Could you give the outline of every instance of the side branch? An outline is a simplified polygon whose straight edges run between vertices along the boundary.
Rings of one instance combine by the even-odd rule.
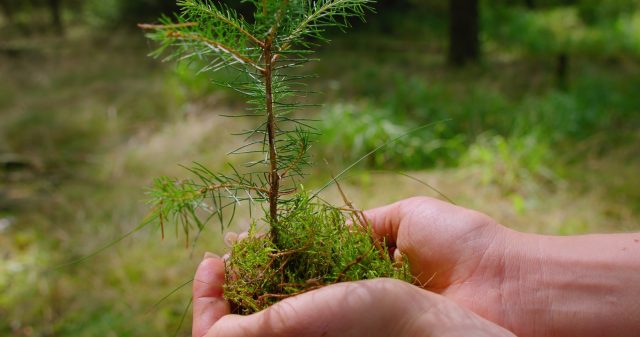
[[[344,10],[352,0],[335,0],[333,1],[327,1],[314,11],[310,12],[307,16],[291,33],[288,37],[284,39],[285,42],[278,52],[287,51],[290,47],[295,39],[305,34],[305,31],[312,25],[322,19],[327,17],[331,20],[334,16],[331,11],[334,9],[337,10]],[[275,54],[274,57],[278,57],[279,54]],[[315,2],[312,4],[315,6]]]
[[[199,191],[202,195],[208,191],[218,190],[223,189],[236,189],[249,190],[260,193],[269,195],[269,190],[267,189],[249,185],[239,184],[216,184],[214,185],[210,185],[206,187],[201,188]]]
[[[294,169],[302,160],[304,157],[306,153],[306,149],[304,145],[302,143],[300,152],[294,161],[293,161],[285,168],[284,168],[280,174],[280,177],[286,177],[290,170]]]
[[[187,23],[169,24],[165,25],[153,24],[137,24],[138,27],[142,29],[149,30],[156,30],[171,29],[189,27],[193,27],[198,26],[198,22],[185,22]]]
[[[247,38],[261,47],[264,47],[264,43],[258,39],[246,30],[237,22],[224,15],[219,8],[217,8],[214,4],[213,9],[210,5],[198,4],[191,4],[187,3],[186,5],[192,9],[201,13],[202,14],[206,14],[211,16],[218,20],[222,21],[227,24],[231,26],[247,37]]]
[[[232,20],[231,20],[220,13],[206,9],[205,11],[211,15],[217,18],[235,28],[241,33],[247,37],[250,40],[264,49],[265,43],[257,38],[247,31],[241,26]]]
[[[234,49],[224,45],[220,43],[206,38],[196,34],[187,34],[173,31],[173,32],[167,32],[167,36],[179,39],[185,39],[203,42],[209,46],[216,48],[230,55],[241,63],[245,63],[250,65],[259,71],[263,73],[265,70],[252,60]]]

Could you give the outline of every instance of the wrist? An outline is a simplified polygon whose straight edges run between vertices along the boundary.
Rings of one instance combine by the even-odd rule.
[[[640,293],[640,245],[633,246],[633,239],[626,235],[589,235],[569,237],[549,236],[511,232],[505,256],[504,298],[512,300],[504,303],[505,311],[512,313],[505,316],[505,325],[521,336],[556,336],[565,335],[598,336],[604,335],[631,336],[640,328],[640,307],[637,303]]]
[[[549,310],[551,303],[551,294],[545,280],[548,266],[544,265],[550,263],[545,256],[544,248],[540,246],[539,235],[519,232],[507,229],[505,233],[503,271],[502,283],[500,287],[502,292],[501,297],[503,321],[502,325],[521,337],[536,336],[549,336],[547,329],[550,323]]]

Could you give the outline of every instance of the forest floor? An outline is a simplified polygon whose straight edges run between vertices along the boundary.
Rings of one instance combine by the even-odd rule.
[[[197,162],[223,171],[228,153],[242,142],[227,133],[244,128],[252,121],[219,116],[244,109],[240,98],[214,87],[203,76],[193,76],[188,68],[161,63],[146,56],[152,47],[137,33],[125,32],[102,34],[70,29],[66,38],[15,39],[0,55],[0,201],[0,336],[164,336],[177,329],[189,300],[190,278],[204,251],[224,252],[219,225],[213,224],[203,232],[195,246],[185,248],[184,237],[169,235],[161,242],[159,228],[145,228],[86,260],[68,266],[64,263],[86,256],[133,230],[144,221],[147,210],[145,190],[157,176],[188,177],[188,172],[179,166]],[[626,116],[640,116],[637,96],[606,92],[609,83],[637,85],[640,60],[624,57],[614,64],[577,58],[574,68],[576,91],[562,92],[552,89],[552,76],[544,72],[553,62],[543,59],[520,58],[489,51],[482,65],[454,71],[443,65],[440,45],[425,45],[392,39],[373,45],[369,36],[361,31],[322,49],[319,55],[323,62],[311,67],[322,76],[311,85],[325,93],[321,101],[327,107],[308,112],[314,116],[349,105],[367,116],[380,109],[405,114],[392,125],[408,125],[414,114],[428,122],[420,107],[429,106],[438,110],[438,119],[454,110],[452,125],[467,123],[481,114],[482,121],[470,126],[466,141],[446,155],[454,160],[420,169],[420,163],[398,168],[391,153],[368,166],[358,166],[342,181],[350,200],[363,209],[418,195],[439,196],[433,190],[399,173],[406,173],[428,183],[460,205],[482,211],[507,226],[522,231],[551,234],[640,231],[640,132],[637,119],[596,128],[580,138],[563,139],[560,145],[545,142],[546,135],[531,137],[525,131],[520,139],[502,131],[482,130],[492,120],[499,120],[512,109],[569,107],[592,98],[592,93],[611,98],[612,109],[629,111]],[[330,152],[319,150],[317,163],[352,151],[357,134],[335,141],[319,138],[318,149],[332,142]],[[305,187],[315,189],[331,178],[323,164],[315,168]],[[606,84],[585,93],[579,88],[591,85],[594,77]],[[352,159],[331,163],[331,171],[338,172]],[[247,227],[246,215],[238,217],[234,228]],[[178,334],[187,336],[190,324],[188,316]],[[325,199],[340,201],[335,190],[328,190]],[[606,115],[609,107],[596,112]]]

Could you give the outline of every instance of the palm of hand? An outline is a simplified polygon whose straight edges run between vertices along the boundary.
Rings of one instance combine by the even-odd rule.
[[[367,212],[373,228],[377,233],[388,238],[392,244],[405,253],[411,263],[412,273],[423,288],[439,293],[491,320],[498,322],[503,321],[504,313],[501,297],[505,272],[504,253],[507,230],[485,215],[430,198],[417,197]]]

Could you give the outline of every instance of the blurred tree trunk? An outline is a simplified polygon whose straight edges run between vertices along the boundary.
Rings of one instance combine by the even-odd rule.
[[[565,52],[560,52],[556,57],[556,70],[555,72],[557,84],[558,89],[563,90],[567,90],[569,85],[569,55]]]
[[[525,0],[524,2],[528,9],[535,9],[535,1],[533,0]]]
[[[10,4],[9,5],[9,0],[0,0],[0,9],[7,20],[10,24],[13,20],[13,11]]]
[[[55,31],[58,35],[60,35],[64,34],[64,28],[62,23],[61,14],[61,4],[62,0],[49,0],[49,6],[51,14],[52,25]]]
[[[449,0],[449,7],[450,27],[449,36],[449,49],[448,60],[451,65],[457,66],[461,66],[471,62],[476,62],[479,58],[479,7],[478,0]]]
[[[384,0],[380,1],[376,1],[374,12],[382,15],[387,14],[400,13],[413,10],[412,6],[408,2],[407,0]],[[386,34],[392,33],[398,24],[394,20],[386,19],[381,19],[376,22],[379,28],[381,33]],[[369,23],[363,22],[365,21],[353,19],[351,25],[364,26],[369,27],[364,29],[370,29]]]

